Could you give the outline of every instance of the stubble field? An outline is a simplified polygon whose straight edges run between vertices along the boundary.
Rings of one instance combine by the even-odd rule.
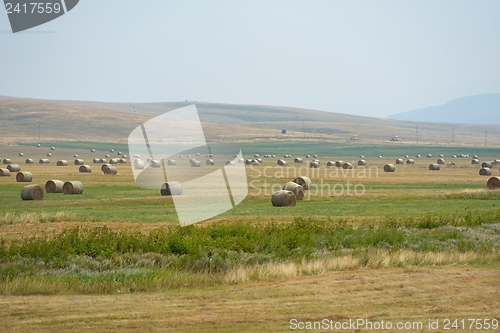
[[[498,206],[500,192],[486,189],[487,177],[479,177],[480,166],[470,164],[470,158],[452,158],[452,154],[477,153],[482,161],[498,159],[495,149],[438,147],[357,147],[318,152],[325,144],[256,144],[243,147],[246,158],[254,154],[277,154],[278,158],[264,158],[260,166],[246,166],[250,192],[244,202],[224,214],[190,227],[180,228],[171,198],[161,196],[159,190],[141,189],[135,185],[130,164],[118,165],[118,176],[105,176],[91,159],[109,154],[109,148],[102,144],[96,153],[90,153],[87,146],[72,143],[53,151],[49,166],[36,163],[50,150],[28,146],[2,147],[0,158],[9,157],[25,171],[32,172],[36,184],[44,185],[48,179],[77,180],[84,184],[83,195],[46,194],[43,201],[22,201],[19,194],[23,184],[15,182],[15,175],[0,178],[1,197],[0,208],[0,301],[4,310],[0,315],[6,331],[178,331],[183,332],[290,331],[290,319],[306,322],[328,320],[339,321],[361,318],[379,321],[423,322],[423,328],[405,331],[427,331],[428,320],[440,320],[439,331],[444,331],[445,319],[489,318],[498,320],[500,316],[500,210]],[[298,175],[310,176],[314,186],[295,207],[272,207],[270,197],[273,192]],[[405,153],[416,160],[414,165],[397,165],[395,173],[384,173],[383,166]],[[304,164],[295,164],[290,158],[286,167],[277,166],[276,161],[284,152],[304,158]],[[93,167],[91,174],[80,174],[73,162],[75,153]],[[429,163],[435,163],[441,151],[454,166],[443,165],[439,171],[428,171]],[[327,161],[353,162],[353,170],[325,166]],[[320,169],[310,169],[306,153],[319,154]],[[366,155],[367,167],[359,168],[357,163],[360,154]],[[189,158],[177,158],[178,167],[189,167]],[[54,166],[58,159],[68,159],[68,167]],[[27,157],[35,158],[35,165],[23,164]],[[228,156],[216,156],[216,161],[226,162]],[[367,327],[359,327],[358,332],[370,332]],[[500,176],[497,165],[491,175]]]

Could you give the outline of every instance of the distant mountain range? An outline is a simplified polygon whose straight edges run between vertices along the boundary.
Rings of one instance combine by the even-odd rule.
[[[429,122],[462,123],[467,124],[500,124],[500,94],[480,94],[461,98],[453,100],[443,105],[429,107],[400,113],[392,115],[386,118],[400,120],[410,121]]]

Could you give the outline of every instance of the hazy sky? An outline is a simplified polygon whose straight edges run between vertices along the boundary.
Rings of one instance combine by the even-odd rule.
[[[62,99],[119,102],[153,102],[189,100],[228,103],[278,105],[382,117],[395,113],[444,103],[455,98],[482,93],[500,93],[500,1],[332,1],[255,1],[81,0],[73,10],[60,18],[22,33],[12,34],[6,13],[0,11],[0,95],[50,99]]]

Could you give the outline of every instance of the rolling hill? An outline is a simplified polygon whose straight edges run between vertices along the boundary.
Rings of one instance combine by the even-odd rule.
[[[4,97],[0,97],[0,110],[1,130],[0,143],[7,144],[38,142],[40,128],[40,140],[103,142],[126,143],[128,136],[133,129],[142,123],[158,115],[186,105],[195,104],[209,142],[241,142],[298,140],[336,142],[351,144],[416,144],[416,123],[411,121],[357,116],[337,113],[287,107],[252,105],[240,105],[191,101],[135,104],[127,103],[108,103],[85,101],[59,101]],[[489,143],[498,142],[500,138],[500,125],[485,125],[466,124],[455,127],[454,145],[484,146],[484,131],[487,130]],[[438,123],[419,123],[419,144],[452,144],[452,128],[450,124]],[[389,139],[397,134],[402,138],[402,142],[389,143]],[[349,141],[350,137],[355,134],[359,135],[359,141]],[[287,130],[285,135],[281,134],[282,128]]]
[[[425,122],[440,122],[451,123],[474,124],[500,124],[500,94],[483,94],[465,97],[453,100],[443,105],[429,107],[405,112],[392,115],[387,118],[391,119]]]

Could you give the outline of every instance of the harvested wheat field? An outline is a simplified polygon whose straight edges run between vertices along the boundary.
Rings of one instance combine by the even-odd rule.
[[[61,191],[46,190],[43,200],[21,200],[20,193],[23,186],[12,177],[0,177],[0,299],[5,330],[9,332],[78,331],[273,332],[328,323],[340,325],[350,320],[415,324],[408,332],[428,331],[429,320],[440,324],[436,332],[445,332],[446,320],[500,319],[500,287],[500,191],[487,189],[488,178],[479,175],[480,165],[472,165],[469,158],[451,157],[455,155],[480,155],[482,161],[493,161],[498,158],[496,149],[465,147],[366,145],[327,148],[322,142],[240,143],[245,159],[261,156],[262,163],[244,165],[249,193],[239,205],[206,221],[180,228],[174,201],[178,196],[161,196],[162,183],[155,189],[141,188],[134,183],[133,155],[126,164],[115,164],[118,173],[110,178],[101,172],[81,173],[78,165],[56,167],[55,162],[62,159],[69,160],[75,155],[85,161],[100,160],[91,167],[96,170],[120,152],[129,155],[126,145],[85,142],[51,142],[22,145],[23,157],[18,157],[21,146],[1,147],[1,158],[8,157],[42,186],[50,181],[60,181]],[[193,151],[175,157],[176,164],[168,167],[190,170],[198,178],[223,167],[233,158],[232,152],[212,155],[213,163],[191,169],[190,160],[201,152]],[[273,206],[271,197],[288,183],[302,177],[305,181],[302,199],[293,206]],[[428,159],[415,156],[442,155],[456,165],[430,172]],[[26,158],[41,159],[52,146],[56,147],[48,164],[23,164]],[[69,182],[83,186],[78,195],[63,195],[62,185]],[[193,209],[210,199],[212,187],[202,189]],[[394,172],[384,172],[384,166],[406,155],[403,164],[396,164]],[[318,155],[319,167],[311,169],[309,155]],[[351,170],[327,161],[340,161],[354,165]],[[344,331],[371,332],[366,326]],[[287,155],[284,159],[288,165],[277,165],[277,159]],[[367,165],[357,165],[361,154]],[[298,156],[304,163],[292,163]],[[491,176],[500,176],[494,167]],[[406,164],[410,156],[415,164]]]

